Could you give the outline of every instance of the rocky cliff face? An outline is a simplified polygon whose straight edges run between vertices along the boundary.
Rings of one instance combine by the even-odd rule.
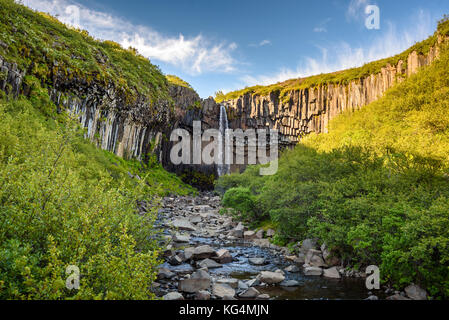
[[[278,93],[274,92],[264,96],[248,93],[236,99],[223,102],[227,107],[232,128],[261,128],[278,129],[280,133],[280,144],[289,147],[296,145],[302,136],[313,132],[318,133],[327,133],[329,121],[339,114],[347,110],[354,111],[378,99],[390,88],[396,83],[403,80],[405,76],[409,76],[415,73],[422,67],[428,65],[438,57],[439,51],[437,46],[431,48],[427,55],[423,55],[413,52],[407,58],[407,68],[404,68],[404,61],[399,61],[398,65],[387,65],[378,73],[353,81],[346,85],[334,84],[290,91],[287,102],[282,102]]]
[[[195,91],[188,88],[172,85],[168,89],[173,101],[163,100],[150,102],[145,96],[138,95],[131,103],[119,88],[103,86],[94,82],[87,83],[84,79],[69,79],[65,74],[53,74],[52,85],[48,90],[49,97],[59,110],[65,109],[78,118],[81,124],[87,129],[86,137],[95,143],[101,148],[112,152],[121,157],[142,159],[151,149],[160,148],[163,135],[170,135],[170,131],[178,127],[191,128],[193,120],[204,120],[205,128],[216,126],[219,109],[212,99],[202,100]],[[18,69],[16,64],[5,61],[0,55],[0,89],[16,97],[20,94],[30,95],[30,89],[24,81],[26,72]]]

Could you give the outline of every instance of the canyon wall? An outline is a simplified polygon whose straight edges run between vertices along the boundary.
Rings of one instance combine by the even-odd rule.
[[[227,107],[232,128],[261,128],[278,129],[280,134],[280,144],[284,147],[292,147],[297,144],[301,137],[310,133],[327,133],[329,121],[339,114],[347,110],[354,111],[378,99],[390,88],[396,83],[415,73],[422,67],[428,65],[438,57],[439,53],[438,45],[431,48],[428,54],[424,55],[413,52],[408,56],[406,69],[403,61],[399,61],[397,65],[386,65],[379,73],[355,80],[346,85],[335,84],[323,85],[311,88],[293,90],[288,93],[287,102],[282,102],[277,91],[266,95],[248,93],[235,99],[223,102]]]
[[[103,149],[114,153],[120,157],[142,159],[150,152],[157,152],[160,161],[169,166],[168,159],[164,157],[167,153],[162,146],[170,146],[163,142],[169,140],[171,130],[179,127],[191,130],[193,120],[202,120],[205,128],[218,126],[218,117],[219,107],[212,99],[202,100],[194,90],[180,86],[170,85],[169,92],[171,99],[163,99],[151,102],[143,95],[139,95],[130,103],[123,94],[121,90],[112,86],[107,87],[94,82],[87,83],[84,79],[70,78],[63,74],[54,74],[52,78],[52,85],[48,87],[48,95],[59,111],[64,109],[77,118],[86,130],[86,137]],[[6,61],[0,56],[0,89],[16,97],[22,94],[27,96],[34,95],[25,80],[26,71],[18,70],[17,65]]]

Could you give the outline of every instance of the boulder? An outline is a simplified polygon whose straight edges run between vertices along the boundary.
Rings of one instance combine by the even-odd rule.
[[[247,299],[252,299],[257,298],[260,294],[260,292],[256,289],[252,287],[251,287],[239,295],[240,298]]]
[[[258,296],[257,299],[258,300],[269,300],[270,298],[271,297],[267,294],[262,294]]]
[[[310,249],[307,253],[305,257],[305,263],[311,266],[316,267],[325,267],[327,266],[323,259],[322,254],[321,256],[321,251],[313,249]]]
[[[276,284],[280,283],[285,280],[285,276],[283,274],[276,272],[263,271],[258,275],[258,279],[262,282],[268,284]]]
[[[245,282],[241,281],[239,281],[238,284],[238,289],[242,291],[244,291],[248,289],[249,287]]]
[[[222,265],[210,259],[204,259],[198,263],[198,266],[201,268],[209,268],[207,269],[221,268],[222,266]]]
[[[226,279],[220,279],[215,283],[222,284],[226,284],[230,286],[231,288],[236,289],[238,288],[238,283],[239,283],[238,279],[228,278]]]
[[[202,291],[197,292],[195,296],[195,300],[210,300],[211,296],[210,292],[204,290],[200,290]]]
[[[327,278],[338,279],[342,278],[339,272],[336,267],[331,267],[333,268],[325,269],[323,275],[323,276]]]
[[[285,268],[285,271],[291,273],[297,273],[301,270],[295,265],[290,265],[289,267]]]
[[[190,223],[194,224],[198,224],[198,223],[202,222],[202,217],[199,215],[195,216],[193,216],[189,218]]]
[[[249,287],[252,287],[260,285],[260,280],[256,278],[254,279],[253,279],[246,281],[246,285]]]
[[[408,297],[413,300],[427,300],[427,293],[425,290],[414,284],[412,284],[410,285],[404,289],[405,292]]]
[[[191,247],[184,249],[184,256],[185,260],[189,260],[192,259],[195,251],[195,248]]]
[[[300,251],[304,254],[307,254],[309,250],[314,249],[318,249],[316,240],[310,239],[306,239],[302,242]]]
[[[188,220],[184,219],[178,219],[173,222],[172,226],[180,230],[191,231],[195,231],[196,229]]]
[[[175,292],[171,292],[163,296],[163,300],[171,301],[178,300],[184,300],[184,298],[181,293]]]
[[[174,242],[179,243],[189,243],[190,241],[190,236],[188,235],[184,235],[177,233],[176,234],[173,238],[172,238]]]
[[[170,265],[177,266],[182,264],[183,263],[183,259],[179,256],[177,255],[173,255],[173,256],[169,258],[168,262]]]
[[[193,259],[198,260],[207,259],[216,256],[216,253],[214,249],[208,245],[204,245],[202,246],[197,247],[194,249],[193,258]]]
[[[206,272],[202,270],[198,270],[194,273],[193,273],[189,279],[180,280],[178,285],[178,289],[183,292],[190,293],[195,293],[209,288],[210,287],[211,281],[210,275]]]
[[[249,258],[248,260],[250,264],[258,266],[265,265],[266,263],[266,262],[265,258]]]
[[[264,230],[260,229],[262,230],[257,231],[256,236],[257,239],[262,239],[264,238],[264,234],[265,234]]]
[[[229,251],[226,249],[221,249],[216,252],[216,257],[212,258],[216,261],[221,264],[225,264],[230,263],[233,261],[233,258]]]
[[[247,231],[245,232],[244,233],[244,239],[249,241],[257,239],[256,232],[254,231]]]
[[[307,276],[321,276],[323,272],[323,269],[318,267],[315,267],[309,266],[304,268],[304,274]]]
[[[212,292],[215,296],[223,299],[226,297],[234,297],[235,295],[235,290],[228,285],[226,284],[221,284],[217,283],[213,285],[213,289]]]
[[[157,279],[159,280],[164,279],[170,279],[174,277],[175,275],[175,273],[171,272],[169,269],[165,268],[160,268],[158,271]]]
[[[285,259],[290,261],[296,264],[297,265],[303,265],[305,262],[305,258],[304,254],[301,253],[296,256],[295,255],[291,256],[285,256]]]

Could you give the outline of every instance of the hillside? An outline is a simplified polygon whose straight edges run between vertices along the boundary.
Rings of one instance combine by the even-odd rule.
[[[235,214],[254,226],[275,225],[278,231],[276,242],[290,245],[307,238],[318,238],[320,244],[325,243],[335,257],[347,267],[363,270],[367,265],[379,265],[383,283],[391,284],[400,289],[413,282],[427,289],[434,298],[449,298],[449,122],[447,114],[449,97],[449,51],[446,45],[441,48],[440,57],[435,62],[386,92],[382,98],[354,112],[350,110],[330,121],[329,134],[313,134],[305,138],[294,150],[285,152],[280,158],[278,174],[270,177],[259,177],[257,167],[250,167],[243,173],[220,178],[217,184],[217,190],[225,190],[224,204],[236,210]]]
[[[173,87],[157,67],[131,49],[127,50],[112,42],[95,40],[84,31],[70,29],[51,17],[7,0],[0,0],[0,197],[0,299],[155,299],[152,284],[156,277],[161,247],[154,225],[162,196],[195,194],[196,190],[185,184],[176,176],[164,170],[153,151],[156,146],[147,134],[158,126],[166,126],[175,103],[169,92]],[[72,292],[66,288],[66,268],[71,265],[78,266],[82,277],[80,289]]]

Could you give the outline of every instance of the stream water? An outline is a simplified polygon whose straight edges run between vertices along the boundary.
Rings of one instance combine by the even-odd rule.
[[[182,253],[185,247],[197,247],[203,245],[208,245],[215,249],[227,249],[234,259],[231,263],[223,264],[218,268],[208,270],[213,282],[219,279],[237,279],[243,281],[255,279],[261,271],[274,271],[279,269],[283,270],[293,264],[285,258],[283,250],[274,246],[270,248],[256,246],[253,242],[227,236],[226,226],[234,222],[228,217],[218,215],[219,205],[219,199],[204,196],[195,198],[178,198],[168,200],[169,205],[160,211],[160,224],[166,237],[171,238],[175,231],[170,226],[170,221],[177,219],[184,219],[196,222],[195,231],[181,231],[190,236],[189,243],[170,243],[173,247],[171,254]],[[368,298],[370,294],[366,288],[364,279],[347,278],[337,279],[330,279],[319,276],[305,276],[300,265],[300,272],[296,273],[285,272],[285,280],[296,280],[298,284],[293,287],[284,287],[279,285],[271,286],[264,285],[254,287],[262,294],[268,294],[271,299],[297,300],[316,299],[326,299],[359,300]],[[195,271],[197,266],[194,261],[186,261],[177,266],[166,262],[161,267],[169,270],[178,275],[167,282],[161,281],[160,295],[170,292],[177,291],[177,282]],[[250,263],[249,258],[264,258],[267,263],[263,265],[254,265]],[[192,218],[202,216],[201,220]],[[199,205],[200,211],[204,213],[197,213]],[[238,298],[238,289],[235,296]]]

